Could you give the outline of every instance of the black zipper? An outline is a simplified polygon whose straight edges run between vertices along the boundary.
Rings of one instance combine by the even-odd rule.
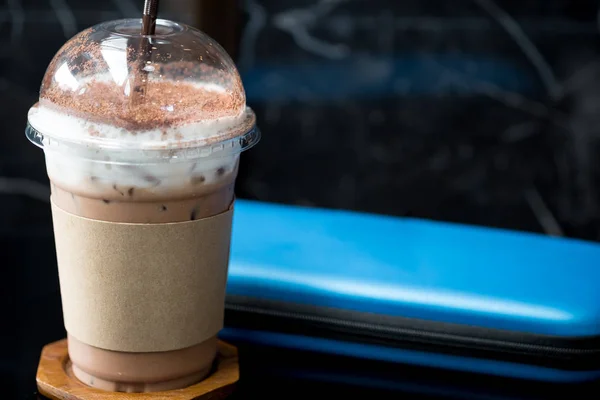
[[[355,342],[368,343],[392,347],[490,359],[497,359],[569,369],[577,369],[600,368],[600,342],[599,338],[570,339],[528,334],[512,334],[512,339],[503,339],[503,336],[510,337],[507,332],[471,327],[462,326],[459,333],[452,333],[453,324],[445,324],[437,330],[416,329],[405,326],[393,326],[389,324],[343,319],[325,315],[315,315],[318,307],[312,307],[311,313],[278,309],[228,302],[226,306],[226,325],[252,329],[267,330],[321,337]],[[406,325],[415,321],[402,319],[401,324]],[[357,316],[364,313],[353,313]],[[368,315],[372,318],[378,316]]]

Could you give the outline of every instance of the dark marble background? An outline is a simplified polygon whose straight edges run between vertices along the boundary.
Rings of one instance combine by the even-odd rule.
[[[246,154],[237,195],[262,200],[412,216],[526,230],[595,240],[599,239],[598,168],[595,162],[600,66],[597,55],[599,31],[596,2],[487,0],[433,1],[356,0],[242,0],[244,26],[237,59],[247,90],[248,102],[256,110],[264,137],[260,146]],[[0,225],[5,231],[45,229],[49,221],[48,209],[40,200],[47,195],[42,153],[22,138],[27,109],[35,101],[40,81],[48,61],[68,36],[98,21],[136,15],[140,11],[136,0],[93,2],[81,0],[7,0],[0,12],[0,88],[4,129],[0,137],[0,203],[6,211],[0,214]],[[188,21],[186,15],[165,15]]]
[[[244,155],[237,193],[241,197],[276,202],[364,211],[509,228],[600,241],[599,170],[596,160],[600,112],[599,5],[597,1],[542,0],[242,0],[244,25],[237,60],[247,89],[248,103],[255,109],[263,135],[262,144]],[[27,110],[36,101],[39,84],[49,60],[64,41],[78,31],[100,21],[139,15],[141,0],[4,0],[0,5],[0,143],[0,288],[1,320],[0,339],[9,344],[0,357],[0,384],[5,380],[22,391],[34,388],[33,378],[41,346],[63,336],[43,154],[23,137]],[[188,22],[188,15],[162,15]]]
[[[248,0],[244,4],[249,17],[239,53],[250,105],[255,106],[265,137],[260,147],[247,154],[239,189],[240,195],[264,200],[404,215],[526,230],[598,240],[598,166],[593,162],[596,150],[597,78],[600,72],[596,51],[598,40],[597,2],[468,0],[464,1],[299,1],[292,7],[289,2]]]

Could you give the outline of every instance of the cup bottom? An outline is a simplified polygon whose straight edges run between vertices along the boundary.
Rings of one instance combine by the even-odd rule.
[[[68,349],[74,375],[84,384],[102,390],[117,392],[150,392],[180,389],[199,382],[210,374],[217,349],[217,338],[214,337],[202,343],[188,348],[164,352],[134,353],[105,350],[84,343],[69,335],[68,340]]]
[[[201,371],[191,375],[163,382],[145,383],[141,383],[121,382],[103,379],[94,376],[82,370],[73,364],[72,369],[74,376],[86,385],[94,388],[107,391],[118,392],[136,393],[165,391],[179,389],[190,386],[201,381],[209,375],[211,371],[211,366],[208,367]]]

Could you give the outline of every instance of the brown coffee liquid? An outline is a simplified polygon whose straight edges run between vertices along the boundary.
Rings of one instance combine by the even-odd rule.
[[[192,347],[172,351],[139,353],[121,352],[102,349],[89,345],[69,335],[68,340],[69,355],[73,365],[73,372],[77,378],[89,386],[110,391],[135,392],[144,392],[170,390],[188,386],[201,380],[209,374],[216,354],[217,338],[213,337]],[[61,187],[52,181],[52,199],[55,205],[67,212],[86,218],[106,221],[132,223],[162,223],[187,221],[213,216],[226,211],[231,207],[234,197],[234,185],[238,167],[222,177],[217,183],[201,186],[195,184],[183,188],[171,196],[167,194],[159,195],[129,188],[126,196],[114,196],[115,192],[112,187],[107,188],[107,195],[102,197],[87,197],[85,191]]]

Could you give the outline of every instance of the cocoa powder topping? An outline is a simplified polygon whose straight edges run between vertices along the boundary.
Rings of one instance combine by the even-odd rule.
[[[164,81],[160,82],[152,81],[148,82],[143,101],[139,104],[132,105],[129,98],[125,93],[125,89],[112,83],[93,80],[81,86],[75,91],[65,90],[53,84],[44,91],[41,101],[48,105],[56,107],[65,112],[98,122],[117,125],[132,131],[171,127],[199,121],[239,115],[244,106],[244,99],[239,93],[210,91],[198,86],[185,82]]]

